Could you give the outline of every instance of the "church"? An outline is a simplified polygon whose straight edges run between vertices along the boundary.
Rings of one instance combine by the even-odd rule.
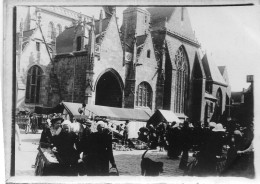
[[[62,101],[78,103],[83,103],[122,108],[141,109],[151,113],[158,109],[171,110],[181,119],[189,118],[192,122],[199,121],[220,121],[223,116],[229,116],[230,97],[231,93],[226,66],[216,66],[213,57],[201,51],[201,46],[194,34],[189,17],[187,8],[181,7],[151,7],[147,8],[129,7],[123,11],[123,25],[119,28],[116,15],[115,8],[104,8],[105,14],[101,11],[98,20],[80,15],[72,25],[61,31],[56,38],[55,45],[52,50],[53,54],[48,64],[42,66],[36,63],[27,68],[27,77],[23,83],[25,87],[25,104],[37,105],[47,107],[53,107]],[[35,86],[33,81],[37,81]],[[47,49],[49,55],[50,49]]]

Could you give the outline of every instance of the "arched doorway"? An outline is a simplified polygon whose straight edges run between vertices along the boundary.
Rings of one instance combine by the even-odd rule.
[[[100,105],[114,107],[122,107],[122,84],[119,77],[114,72],[110,71],[104,73],[98,80],[96,87],[96,96],[95,103],[96,105]]]

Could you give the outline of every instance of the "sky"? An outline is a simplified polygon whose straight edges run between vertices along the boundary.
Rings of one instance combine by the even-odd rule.
[[[221,66],[226,65],[228,73],[232,91],[242,91],[243,88],[247,88],[250,84],[246,82],[246,75],[255,75],[260,72],[260,18],[260,6],[233,6],[231,7],[187,7],[193,29],[197,38],[201,45],[201,49],[212,56],[216,65]],[[66,7],[68,8],[81,13],[92,17],[99,18],[101,7]],[[118,20],[119,27],[122,23],[122,13],[125,7],[117,7],[116,11]]]

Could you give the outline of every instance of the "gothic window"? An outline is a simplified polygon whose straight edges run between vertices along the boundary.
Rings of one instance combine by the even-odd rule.
[[[147,50],[147,58],[150,58],[150,55],[151,51],[149,50]]]
[[[216,109],[215,107],[216,111],[215,114],[216,112],[216,116],[217,122],[219,120],[221,115],[222,115],[222,93],[220,88],[219,88],[216,94],[217,101],[216,102]]]
[[[57,26],[57,32],[58,34],[57,35],[61,34],[62,30],[62,27],[59,23]]]
[[[177,52],[175,56],[175,61],[177,70],[176,73],[176,81],[175,100],[175,112],[178,113],[185,113],[186,111],[186,102],[188,90],[188,80],[189,72],[187,56],[185,52],[184,47],[180,47]]]
[[[27,74],[27,78],[26,93],[26,97],[25,102],[28,103],[39,103],[40,87],[41,81],[41,77],[43,72],[41,68],[38,66],[34,66],[30,68]]]
[[[221,91],[219,88],[216,95],[217,101],[216,103],[217,107],[221,109],[222,107],[222,96]]]
[[[76,40],[76,44],[77,46],[76,51],[80,51],[81,49],[81,44],[82,46],[81,40],[81,36],[78,36]]]
[[[150,86],[147,82],[143,82],[139,84],[136,92],[136,106],[139,106],[152,108],[152,90]]]
[[[48,38],[54,40],[55,38],[55,30],[54,26],[52,22],[50,22],[48,28]]]

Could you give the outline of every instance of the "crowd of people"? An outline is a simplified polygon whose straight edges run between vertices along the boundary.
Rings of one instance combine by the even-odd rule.
[[[52,171],[55,173],[47,173],[51,175],[72,176],[82,175],[97,176],[104,176],[109,175],[109,161],[112,167],[112,168],[116,168],[112,147],[112,133],[108,126],[109,123],[104,120],[99,119],[95,121],[85,120],[81,123],[77,122],[75,118],[70,122],[69,120],[63,120],[63,118],[54,116],[51,120],[47,119],[46,123],[44,125],[40,140],[40,147],[46,147],[50,148],[55,155],[59,163],[59,167]]]
[[[156,125],[149,124],[145,127],[140,128],[138,134],[138,139],[143,142],[147,143],[149,149],[157,149],[159,146],[159,151],[167,151],[167,156],[171,159],[180,159],[179,168],[183,170],[186,175],[207,176],[211,176],[220,175],[224,176],[235,175],[241,175],[246,170],[254,177],[253,150],[252,144],[253,136],[253,126],[243,127],[233,121],[228,122],[224,124],[211,122],[202,124],[200,122],[192,123],[185,121],[183,122],[160,122]],[[124,124],[116,125],[106,119],[98,118],[94,120],[83,120],[79,123],[74,117],[71,122],[55,115],[51,120],[49,118],[43,125],[43,129],[40,140],[40,147],[49,147],[55,155],[59,162],[59,175],[72,176],[82,175],[97,176],[105,176],[109,175],[110,163],[112,168],[116,168],[113,152],[112,139],[115,132],[122,135],[121,137],[123,145],[129,145],[129,141],[128,136],[129,132],[128,121]],[[192,153],[194,157],[189,157]]]
[[[158,145],[161,151],[165,149],[169,158],[173,159],[177,159],[181,156],[179,168],[185,171],[186,174],[190,175],[205,176],[210,175],[212,176],[217,175],[221,175],[225,176],[230,175],[238,175],[247,170],[248,174],[254,176],[253,159],[253,150],[252,146],[253,134],[253,127],[251,123],[248,127],[242,127],[234,121],[229,121],[224,124],[211,122],[202,124],[200,122],[192,123],[186,121],[178,123],[176,122],[169,123],[161,122],[155,126],[151,124],[146,127],[139,128],[139,139],[147,143],[151,149],[156,149]],[[191,162],[189,159],[189,152],[194,154],[194,158]]]

